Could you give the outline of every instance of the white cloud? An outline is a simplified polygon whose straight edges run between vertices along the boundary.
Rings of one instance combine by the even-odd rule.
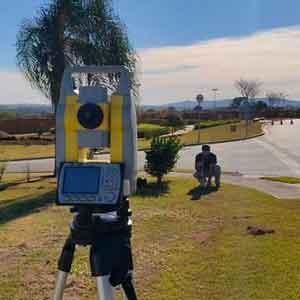
[[[264,82],[264,90],[279,90],[285,92],[292,98],[300,98],[300,86],[298,82],[300,78],[300,27],[292,27],[263,32],[259,32],[250,36],[238,38],[225,38],[196,43],[188,46],[169,47],[148,49],[141,49],[139,53],[143,70],[142,83],[142,94],[144,104],[168,102],[180,99],[194,99],[195,95],[200,92],[205,94],[207,98],[212,98],[212,88],[218,87],[221,91],[222,98],[238,95],[233,86],[233,82],[241,77],[258,79]]]
[[[49,102],[42,94],[35,90],[31,88],[30,84],[27,82],[21,73],[17,71],[12,70],[10,71],[0,71],[0,104],[13,104],[17,103],[36,104],[44,104]]]
[[[250,36],[238,38],[223,38],[196,43],[192,45],[145,49],[138,50],[141,60],[142,76],[142,97],[143,103],[156,104],[185,99],[194,99],[196,94],[203,92],[206,98],[212,98],[212,88],[218,87],[221,92],[219,96],[223,98],[232,97],[238,95],[233,86],[233,82],[240,77],[251,78],[256,78],[264,82],[265,91],[276,90],[287,93],[290,98],[300,99],[300,27],[291,27],[256,33]],[[18,71],[0,71],[0,104],[9,103],[45,103],[46,99],[37,91],[33,90]]]

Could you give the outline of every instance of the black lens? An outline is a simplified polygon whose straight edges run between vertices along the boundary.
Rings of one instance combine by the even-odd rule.
[[[98,128],[101,124],[103,120],[103,113],[101,109],[98,105],[92,103],[88,103],[83,105],[79,108],[78,115],[77,115],[79,123],[85,128],[88,129],[94,129]]]

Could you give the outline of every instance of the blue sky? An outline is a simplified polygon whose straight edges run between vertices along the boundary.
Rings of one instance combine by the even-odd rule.
[[[236,77],[254,77],[264,81],[266,90],[281,90],[289,94],[291,98],[300,98],[300,90],[298,86],[300,63],[300,51],[297,47],[300,31],[300,0],[192,0],[188,1],[176,0],[114,0],[114,8],[128,28],[129,36],[140,57],[142,97],[144,103],[158,103],[193,98],[196,93],[202,92],[211,98],[211,89],[216,86],[220,88],[220,97],[232,97],[236,95],[232,83]],[[6,91],[0,103],[8,102],[7,97],[12,102],[41,102],[42,96],[31,89],[22,79],[15,67],[15,39],[18,28],[24,18],[30,18],[46,0],[12,0],[0,2],[1,37],[0,58],[0,89]]]
[[[258,30],[265,30],[280,27],[284,27],[300,24],[300,1],[296,0],[196,0],[185,1],[179,0],[151,0],[147,1],[135,0],[114,0],[116,10],[128,26],[129,31],[136,47],[155,47],[171,45],[186,45],[201,40],[205,40],[227,36],[242,36],[250,34]]]

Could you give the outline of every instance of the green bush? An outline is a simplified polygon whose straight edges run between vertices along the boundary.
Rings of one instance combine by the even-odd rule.
[[[179,156],[179,151],[182,147],[180,140],[175,137],[162,138],[158,137],[152,140],[150,150],[146,151],[146,158],[145,171],[149,174],[157,178],[157,183],[160,184],[164,175],[168,174],[175,166],[178,160]]]
[[[230,119],[228,120],[211,120],[201,121],[199,127],[199,124],[196,124],[195,127],[196,130],[200,129],[204,129],[214,127],[227,125],[232,124],[236,124],[240,122],[240,120],[238,119]]]
[[[142,124],[138,126],[138,138],[143,138],[150,139],[163,135],[170,133],[170,129],[167,127],[163,127],[158,125],[150,124]]]
[[[167,126],[172,128],[172,132],[174,132],[177,130],[184,128],[185,123],[180,114],[176,112],[169,112],[166,116],[166,118],[164,124]]]

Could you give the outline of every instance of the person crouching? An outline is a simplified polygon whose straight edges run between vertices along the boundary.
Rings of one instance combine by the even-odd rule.
[[[221,177],[221,168],[217,163],[217,156],[213,153],[212,153],[209,145],[203,145],[202,148],[202,152],[197,155],[195,161],[195,167],[196,171],[194,175],[194,176],[204,188],[207,188],[211,186],[212,177],[214,177],[215,181],[216,188],[219,189],[220,187],[221,181],[220,183]]]

